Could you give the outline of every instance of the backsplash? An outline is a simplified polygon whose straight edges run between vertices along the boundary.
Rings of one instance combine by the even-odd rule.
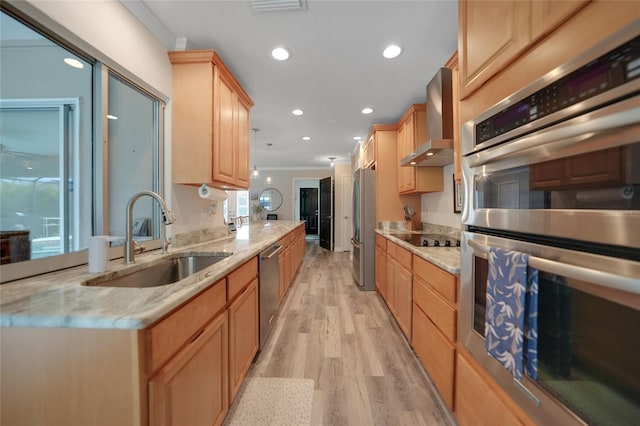
[[[228,237],[229,233],[227,226],[223,226],[204,228],[182,233],[175,234],[173,238],[174,247],[179,247],[218,239]]]
[[[461,213],[453,213],[454,204],[453,199],[453,164],[443,167],[444,179],[444,188],[443,192],[430,193],[421,195],[421,222],[426,223],[441,225],[452,228],[460,229],[461,225]]]
[[[423,222],[422,224],[424,233],[433,234],[444,235],[452,237],[457,239],[461,239],[460,238],[461,229],[442,225],[427,223]]]

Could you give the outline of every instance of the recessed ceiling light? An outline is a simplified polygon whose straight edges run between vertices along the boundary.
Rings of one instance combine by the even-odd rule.
[[[284,61],[288,59],[289,59],[290,55],[287,49],[280,47],[279,47],[272,50],[271,54],[273,58],[279,61]]]
[[[352,138],[354,139],[352,140],[358,141],[362,140],[362,137],[358,136],[356,136]]]
[[[373,111],[373,109],[369,107],[365,107],[367,108],[362,109],[362,114],[371,114]]]
[[[107,117],[108,119],[113,120],[117,120],[118,118],[117,116],[110,114],[108,114]]]
[[[307,136],[302,137],[302,140],[305,141],[310,141],[311,139],[311,137]]]
[[[304,114],[303,110],[299,109],[294,109],[292,112],[293,115],[299,116]]]
[[[402,53],[402,49],[399,46],[395,45],[390,45],[385,48],[383,52],[383,56],[388,59],[392,59],[397,57]]]
[[[64,58],[64,62],[68,65],[75,68],[79,69],[83,69],[84,68],[84,64],[78,60],[73,58]]]

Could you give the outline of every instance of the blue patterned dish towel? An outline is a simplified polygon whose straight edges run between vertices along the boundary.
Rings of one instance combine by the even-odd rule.
[[[485,347],[490,355],[496,359],[513,374],[516,379],[520,380],[526,364],[526,373],[535,380],[537,376],[537,348],[538,328],[537,324],[538,304],[538,271],[528,266],[528,254],[497,248],[491,248],[490,253],[486,300],[485,327]]]

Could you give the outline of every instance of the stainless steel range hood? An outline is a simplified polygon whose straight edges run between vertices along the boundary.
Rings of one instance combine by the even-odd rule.
[[[409,155],[401,159],[401,166],[443,166],[453,163],[453,110],[452,87],[452,74],[449,68],[441,68],[427,85],[426,115],[427,119],[427,132],[429,139],[420,145]]]

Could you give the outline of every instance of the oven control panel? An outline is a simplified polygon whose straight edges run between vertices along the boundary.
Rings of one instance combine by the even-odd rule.
[[[640,77],[640,36],[630,41],[547,86],[526,98],[482,121],[475,126],[475,145],[479,144],[500,135],[599,94],[613,89],[635,79]]]

